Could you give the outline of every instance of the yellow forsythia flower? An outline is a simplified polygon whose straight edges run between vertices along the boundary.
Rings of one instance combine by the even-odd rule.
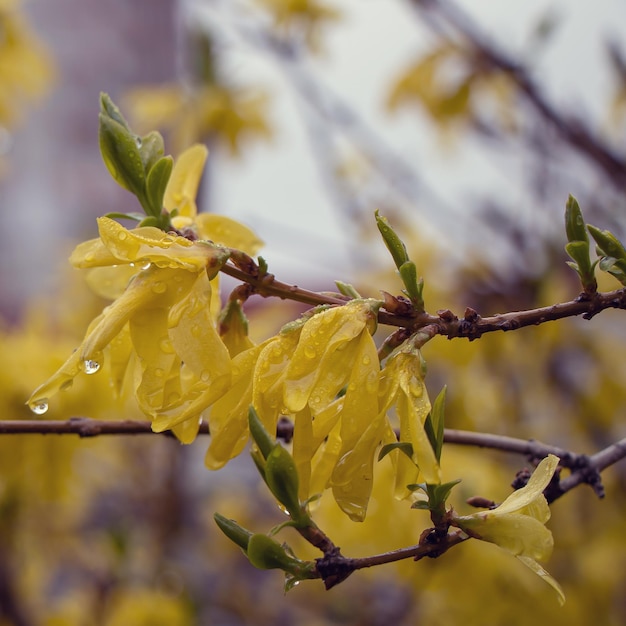
[[[395,411],[399,420],[400,432],[399,442],[410,443],[413,451],[411,460],[404,454],[396,452],[396,495],[405,498],[410,492],[405,488],[408,484],[417,482],[417,467],[425,483],[437,485],[440,481],[440,468],[429,440],[424,428],[424,423],[431,407],[424,381],[424,366],[420,353],[409,340],[397,349],[388,359],[381,373],[381,411],[386,412],[395,406]]]
[[[180,211],[173,219],[178,232],[189,234],[190,238],[151,227],[140,227],[129,230],[110,218],[98,219],[99,238],[78,244],[70,259],[75,267],[91,269],[89,281],[99,294],[115,300],[90,325],[81,345],[51,378],[34,391],[27,403],[37,413],[45,412],[50,398],[59,390],[68,387],[80,372],[95,373],[99,368],[106,349],[114,392],[119,393],[130,365],[134,363],[135,395],[141,409],[153,419],[153,428],[159,431],[172,428],[182,441],[191,441],[196,435],[201,414],[228,390],[231,383],[231,355],[218,334],[215,320],[219,302],[216,275],[230,253],[215,240],[253,254],[261,243],[253,232],[233,220],[216,216],[198,216],[195,197],[207,153],[203,146],[194,146],[183,154],[174,167],[165,195],[166,209]]]
[[[550,510],[543,493],[553,476],[559,462],[558,456],[550,455],[537,466],[525,487],[515,491],[499,506],[491,510],[478,512],[467,516],[454,516],[452,524],[473,537],[494,543],[515,556],[554,588],[557,593],[560,602],[564,603],[564,595],[560,585],[536,562],[547,560],[552,553],[553,545],[552,533],[544,526],[550,517]]]

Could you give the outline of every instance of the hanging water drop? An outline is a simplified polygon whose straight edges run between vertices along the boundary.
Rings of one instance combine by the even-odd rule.
[[[94,374],[100,369],[100,363],[94,360],[90,359],[86,359],[83,363],[83,369],[85,373],[89,375]]]
[[[43,398],[35,401],[29,405],[30,410],[34,413],[38,415],[42,415],[47,412],[49,407],[47,399]]]

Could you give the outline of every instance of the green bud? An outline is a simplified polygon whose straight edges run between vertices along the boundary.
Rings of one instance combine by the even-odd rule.
[[[583,216],[577,200],[570,194],[566,206],[565,217],[566,233],[569,242],[579,241],[588,242],[588,236]]]
[[[225,517],[218,513],[214,513],[214,520],[222,532],[232,541],[236,544],[246,553],[247,553],[249,541],[253,534],[253,533],[242,527],[233,520]]]
[[[250,432],[253,440],[258,447],[264,459],[267,459],[272,450],[278,445],[274,439],[266,430],[258,416],[253,406],[251,404],[248,415]]]
[[[124,129],[129,130],[130,129],[125,119],[118,108],[111,99],[108,94],[101,92],[100,97],[100,105],[101,113],[114,120],[120,124]]]
[[[606,230],[603,231],[589,224],[587,228],[596,242],[601,252],[608,257],[612,257],[619,261],[626,261],[626,250],[622,244],[610,231]]]
[[[395,264],[398,269],[409,260],[408,254],[404,244],[389,224],[387,218],[380,216],[378,210],[375,213],[375,217],[377,225],[386,246],[391,254]]]
[[[276,445],[271,451],[266,459],[265,470],[265,480],[270,490],[279,502],[284,506],[295,521],[300,517],[300,512],[301,508],[298,496],[299,479],[295,463],[290,453],[282,445]]]
[[[280,569],[293,574],[298,574],[309,564],[298,559],[288,552],[287,548],[265,534],[258,533],[253,535],[249,538],[247,555],[252,565],[260,569]]]
[[[406,290],[404,291],[419,312],[424,312],[423,289],[423,278],[418,280],[416,267],[414,261],[407,261],[400,266],[399,273]]]

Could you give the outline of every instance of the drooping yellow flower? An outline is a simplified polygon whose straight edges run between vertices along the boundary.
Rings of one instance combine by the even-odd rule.
[[[173,213],[172,220],[176,232],[167,232],[148,225],[129,230],[107,216],[98,220],[99,238],[79,244],[69,258],[75,267],[89,269],[88,282],[97,293],[114,301],[89,327],[83,343],[54,375],[31,395],[28,403],[35,412],[44,413],[49,400],[58,390],[68,387],[81,371],[92,373],[98,370],[106,349],[114,393],[118,393],[125,381],[127,369],[133,364],[135,397],[143,411],[152,418],[154,430],[173,429],[182,441],[190,441],[195,437],[201,414],[228,389],[231,379],[229,351],[217,333],[216,320],[220,305],[217,274],[230,252],[215,242],[253,254],[261,243],[251,230],[231,219],[219,216],[197,215],[196,195],[207,155],[206,147],[194,146],[180,156],[174,167],[164,195],[165,210]]]
[[[286,410],[295,416],[294,447],[294,458],[302,478],[300,492],[303,499],[332,486],[336,502],[352,519],[363,520],[371,489],[375,453],[380,443],[384,425],[384,415],[378,419],[378,386],[379,364],[376,347],[372,337],[376,324],[376,312],[380,303],[373,300],[353,300],[345,305],[320,312],[307,321],[302,328],[296,348],[284,373],[284,403]]]
[[[550,510],[543,492],[550,482],[559,463],[558,457],[549,454],[536,468],[525,487],[515,491],[499,506],[491,510],[478,512],[467,516],[454,516],[452,524],[473,537],[496,544],[516,557],[553,587],[558,594],[559,602],[564,603],[564,595],[560,585],[536,562],[547,560],[552,553],[553,545],[552,533],[544,526],[550,517]]]
[[[418,482],[417,467],[422,480],[428,484],[437,484],[441,481],[439,464],[424,428],[424,424],[431,407],[424,381],[424,367],[419,350],[414,347],[409,340],[389,357],[381,373],[380,389],[381,387],[380,406],[381,412],[386,413],[394,407],[400,426],[400,442],[410,443],[412,447],[412,459],[396,451],[396,496],[401,497],[408,496],[410,492],[406,489],[408,484]]]

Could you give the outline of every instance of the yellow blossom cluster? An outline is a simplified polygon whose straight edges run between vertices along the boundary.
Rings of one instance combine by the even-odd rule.
[[[208,467],[217,470],[242,451],[248,440],[248,408],[253,405],[267,430],[274,432],[281,415],[294,421],[294,456],[300,475],[300,496],[303,501],[331,487],[338,504],[352,519],[363,520],[371,492],[376,454],[381,444],[398,441],[394,427],[399,426],[400,441],[410,445],[411,455],[392,453],[397,475],[396,496],[408,496],[406,485],[417,481],[419,472],[426,483],[439,483],[439,466],[423,426],[431,407],[423,381],[423,364],[418,350],[408,341],[397,349],[381,368],[373,334],[377,326],[378,300],[357,298],[341,306],[315,310],[283,328],[280,333],[255,346],[246,335],[244,321],[230,304],[221,316],[230,323],[217,325],[220,308],[217,275],[233,247],[252,255],[261,243],[252,231],[228,218],[197,214],[195,197],[207,150],[195,145],[177,159],[164,196],[165,209],[172,215],[170,233],[148,225],[129,230],[107,216],[98,220],[99,238],[79,244],[69,259],[75,267],[89,269],[89,283],[102,295],[114,301],[91,323],[82,342],[58,371],[32,394],[28,404],[35,413],[44,413],[53,394],[70,386],[77,374],[94,374],[106,360],[116,395],[126,386],[131,386],[140,409],[151,419],[154,431],[173,430],[183,443],[194,440],[202,417],[207,418],[212,436],[205,460]]]

